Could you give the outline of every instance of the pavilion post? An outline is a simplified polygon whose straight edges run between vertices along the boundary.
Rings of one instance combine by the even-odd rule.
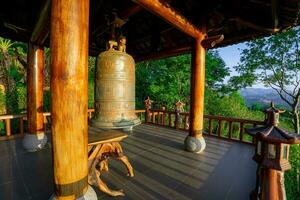
[[[190,111],[190,123],[189,134],[185,140],[185,147],[187,151],[198,153],[202,152],[205,148],[206,144],[204,139],[202,135],[203,127],[203,123],[204,101],[205,77],[205,58],[206,52],[205,48],[201,44],[204,38],[204,33],[198,37],[194,38],[192,52],[192,59],[191,82],[191,88]]]
[[[50,34],[51,62],[51,95],[52,145],[54,173],[55,194],[51,199],[67,200],[82,199],[98,199],[92,188],[88,186],[88,135],[87,96],[88,76],[87,72],[88,66],[89,5],[89,0],[74,0],[70,1],[62,0],[52,0],[51,15],[51,30]]]
[[[28,134],[26,134],[23,140],[23,145],[26,150],[33,152],[43,148],[47,141],[47,138],[44,132],[44,127],[43,104],[43,80],[44,58],[44,51],[43,47],[33,44],[30,41],[28,45],[28,49],[27,64],[28,62],[27,71],[27,108],[28,130]]]

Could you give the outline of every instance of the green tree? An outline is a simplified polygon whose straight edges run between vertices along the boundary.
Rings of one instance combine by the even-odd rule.
[[[24,55],[23,43],[15,42],[0,37],[0,82],[3,86],[2,93],[5,93],[5,108],[3,108],[4,112],[9,113],[19,113],[19,98],[20,100],[19,94],[24,95],[24,88],[25,80],[26,68],[20,60],[23,54]],[[21,104],[24,105],[24,103]],[[25,93],[26,95],[26,90]]]
[[[136,65],[136,100],[138,108],[143,108],[143,100],[148,96],[155,101],[168,107],[172,108],[175,102],[180,100],[189,104],[190,90],[190,82],[191,60],[191,55],[180,55],[182,56],[173,57],[161,60],[141,62]],[[217,90],[221,88],[224,79],[229,73],[229,69],[227,69],[224,62],[219,55],[217,51],[208,51],[206,57],[206,87]]]
[[[238,76],[232,77],[230,81],[233,86],[240,88],[250,86],[257,82],[261,82],[265,84],[265,86],[273,88],[277,92],[281,99],[289,105],[290,109],[290,113],[293,119],[293,125],[296,133],[300,133],[299,121],[300,85],[300,53],[299,49],[300,41],[300,27],[295,28],[266,38],[257,39],[253,41],[246,43],[247,48],[242,51],[240,62],[235,68],[240,75]]]

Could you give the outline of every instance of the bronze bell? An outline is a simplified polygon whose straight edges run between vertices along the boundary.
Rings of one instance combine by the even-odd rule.
[[[108,49],[98,55],[97,62],[95,80],[95,111],[94,116],[90,123],[91,126],[99,128],[110,129],[118,129],[131,130],[133,126],[137,125],[141,123],[135,112],[135,63],[133,58],[125,52],[126,48],[126,38],[121,38],[118,43],[110,40]],[[117,45],[117,49],[113,48]]]

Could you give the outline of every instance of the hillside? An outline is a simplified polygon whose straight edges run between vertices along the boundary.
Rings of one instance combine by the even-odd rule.
[[[276,92],[276,91],[272,89],[258,88],[246,88],[240,90],[240,94],[244,97],[248,106],[252,105],[254,103],[259,103],[263,105],[269,105],[272,100],[277,106],[282,106],[287,109],[288,107],[288,106],[279,96]]]

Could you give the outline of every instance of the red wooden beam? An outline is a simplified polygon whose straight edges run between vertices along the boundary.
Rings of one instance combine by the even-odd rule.
[[[135,58],[135,61],[138,62],[152,60],[156,60],[165,58],[179,55],[187,53],[191,51],[191,47],[190,45],[186,45],[178,48],[173,48],[158,52],[156,52],[152,54],[150,54],[143,56]]]
[[[177,11],[168,5],[166,1],[160,0],[132,0],[154,14],[160,17],[172,25],[173,25],[178,29],[183,32],[192,37],[195,38],[201,37],[201,31],[190,22]]]
[[[157,52],[143,56],[134,58],[136,62],[139,62],[144,61],[161,59],[169,57],[176,56],[183,54],[188,53],[191,51],[191,45],[186,45],[176,48],[172,48]],[[224,37],[224,35],[216,35],[218,36],[214,36],[206,38],[202,40],[201,45],[206,49],[208,48],[212,48],[217,44],[223,41]]]

